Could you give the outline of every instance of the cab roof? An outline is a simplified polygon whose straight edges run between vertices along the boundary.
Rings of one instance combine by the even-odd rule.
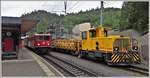
[[[93,27],[88,30],[95,30],[99,28],[101,28],[99,29],[103,28],[108,31],[112,30],[113,29],[109,27],[97,26],[98,27]]]

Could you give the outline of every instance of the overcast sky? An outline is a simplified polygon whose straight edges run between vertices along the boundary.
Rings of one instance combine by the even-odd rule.
[[[62,1],[1,1],[1,15],[4,16],[15,16],[20,17],[22,14],[31,12],[35,10],[46,10],[46,11],[55,13],[60,14],[60,13],[63,14],[63,12],[59,12],[64,10],[64,2]],[[67,1],[67,13],[75,12],[79,12],[80,10],[84,11],[87,10],[91,10],[89,9],[100,7],[100,1]],[[123,1],[104,1],[104,5],[105,9],[107,7],[112,7],[121,8],[123,3]]]

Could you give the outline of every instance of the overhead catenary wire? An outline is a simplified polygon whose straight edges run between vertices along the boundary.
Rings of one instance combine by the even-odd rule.
[[[78,0],[74,5],[67,10],[68,11],[72,10],[79,2]]]
[[[51,11],[52,13],[55,8],[56,4],[55,4]]]

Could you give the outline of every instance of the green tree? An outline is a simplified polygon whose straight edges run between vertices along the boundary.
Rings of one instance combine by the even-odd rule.
[[[140,33],[147,32],[148,32],[148,2],[124,2],[123,5],[121,13],[120,25],[120,29],[123,30],[131,28],[136,30],[140,32]]]

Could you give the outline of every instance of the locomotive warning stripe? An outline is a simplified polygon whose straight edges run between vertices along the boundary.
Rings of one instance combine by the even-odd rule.
[[[123,56],[119,56],[121,57],[116,61],[117,64],[120,60],[121,62],[121,60]]]
[[[133,60],[134,61],[136,61],[136,58],[132,55],[134,54],[130,54],[129,52],[129,54]]]
[[[112,54],[112,62],[117,63],[121,60],[122,56],[118,54],[114,54],[113,56]]]
[[[117,54],[113,54],[111,58],[112,58],[112,62],[114,63],[118,63],[125,59],[126,58],[130,56],[128,56],[123,54],[121,55]]]
[[[132,54],[132,56],[135,62],[137,59],[136,60],[137,57],[133,55],[135,54]]]
[[[124,56],[123,55],[119,61],[120,62],[123,60]]]
[[[133,61],[139,61],[140,59],[140,57],[138,53],[131,53],[127,54],[113,54],[111,57],[112,60],[110,60],[114,63],[118,63],[123,61],[124,59],[129,58],[131,57]]]
[[[112,61],[116,60],[114,59],[119,55],[115,54],[111,57]]]
[[[132,53],[131,56],[132,54],[133,61],[139,61],[140,60],[140,56],[136,53]]]
[[[125,59],[125,55],[124,55],[121,60],[121,61]]]
[[[138,61],[138,57],[134,54],[133,55]]]
[[[115,59],[114,61],[116,64],[116,62],[120,56],[119,54]]]
[[[120,59],[123,57],[122,54],[116,62],[117,63],[122,60]]]
[[[116,55],[114,54],[110,57],[114,57]]]
[[[124,59],[125,55],[122,55],[119,61],[120,62]]]
[[[139,54],[135,53],[135,55],[139,58],[140,57]]]
[[[138,61],[140,59],[139,55],[136,53],[134,53],[134,55]]]

